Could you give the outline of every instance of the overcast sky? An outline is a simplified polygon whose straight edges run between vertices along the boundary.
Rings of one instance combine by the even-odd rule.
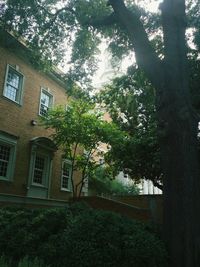
[[[149,10],[151,12],[158,12],[159,4],[163,1],[161,0],[135,0],[136,4],[137,4],[141,6],[147,10]]]

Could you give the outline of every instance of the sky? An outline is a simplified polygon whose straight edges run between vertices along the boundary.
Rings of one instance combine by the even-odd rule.
[[[135,0],[136,4],[140,5],[141,6],[147,10],[149,10],[151,12],[158,12],[160,3],[163,1],[161,0]]]

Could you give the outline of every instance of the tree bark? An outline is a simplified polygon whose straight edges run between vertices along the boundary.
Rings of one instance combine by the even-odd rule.
[[[162,158],[162,164],[164,175],[163,193],[164,201],[164,234],[169,253],[170,260],[169,267],[200,267],[200,176],[197,146],[197,134],[198,122],[191,104],[189,93],[185,35],[186,20],[185,15],[185,0],[164,0],[162,7],[162,12],[164,43],[165,49],[163,62],[161,63],[153,50],[141,23],[136,15],[127,10],[122,0],[109,0],[110,3],[120,23],[126,30],[133,45],[136,55],[138,65],[144,70],[156,89],[156,106]]]
[[[186,52],[185,29],[186,25],[185,8],[185,4],[183,0],[165,0],[162,5],[162,13],[165,53],[165,58],[164,62],[165,66],[165,79],[161,103],[163,105],[158,107],[159,124],[163,135],[161,135],[161,148],[164,176],[164,188],[163,192],[164,200],[164,232],[171,260],[170,266],[177,267],[195,267],[200,266],[200,196],[200,176],[198,159],[197,142],[197,134],[198,122],[191,104],[189,93],[188,76]]]

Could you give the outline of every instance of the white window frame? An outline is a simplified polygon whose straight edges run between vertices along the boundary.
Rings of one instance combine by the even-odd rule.
[[[71,192],[72,190],[71,176],[72,174],[72,164],[70,160],[63,160],[62,163],[61,178],[61,190],[64,191]],[[63,170],[64,164],[68,164],[66,165],[70,166],[70,171],[68,183],[68,188],[64,187],[63,186],[63,177],[64,179]]]
[[[42,93],[45,94],[50,97],[50,106],[49,104],[48,109],[52,108],[53,106],[54,101],[54,97],[50,91],[49,89],[45,89],[44,87],[41,87],[40,95],[39,114],[41,116],[46,116],[43,114],[41,114],[41,106],[42,104],[41,99]]]
[[[47,154],[43,154],[37,151],[36,152],[33,159],[33,163],[32,180],[32,185],[38,186],[41,187],[46,187],[47,185],[48,175],[46,174],[49,174],[49,156]],[[34,182],[34,173],[36,168],[35,167],[36,158],[37,156],[43,158],[44,158],[44,167],[42,177],[42,183],[40,183]]]
[[[17,139],[13,138],[8,135],[4,134],[6,135],[0,133],[0,144],[1,144],[10,148],[9,160],[8,163],[6,176],[0,176],[0,180],[8,181],[12,181],[13,180],[14,172],[15,167],[16,155]]]
[[[27,187],[27,196],[43,198],[49,198],[50,196],[51,185],[52,167],[52,163],[54,155],[57,149],[56,145],[53,142],[53,141],[48,138],[44,137],[34,137],[34,138],[30,140],[31,150],[29,170],[28,180]],[[43,177],[42,183],[40,183],[34,182],[35,161],[37,156],[45,157],[45,161],[44,165],[45,165],[43,173]]]
[[[22,105],[22,99],[24,83],[24,75],[20,72],[19,72],[17,67],[14,67],[8,64],[6,68],[6,73],[4,85],[3,95],[5,98],[10,100],[11,101],[20,105]],[[9,70],[12,70],[12,72],[16,73],[20,78],[19,86],[18,91],[19,89],[17,96],[15,100],[14,101],[11,97],[10,99],[6,94],[7,90],[7,82],[8,78]]]

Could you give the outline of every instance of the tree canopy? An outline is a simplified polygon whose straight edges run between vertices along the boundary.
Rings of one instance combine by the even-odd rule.
[[[162,21],[160,13],[152,13],[131,1],[125,1],[127,9],[134,14],[137,20],[142,21],[137,26],[137,31],[143,32],[143,41],[147,40],[144,31],[145,29],[151,45],[140,51],[142,47],[136,44],[138,37],[134,37],[135,40],[133,45],[116,11],[117,6],[124,7],[121,0],[116,6],[112,1],[102,0],[92,0],[87,1],[81,0],[70,0],[66,1],[56,0],[37,0],[33,1],[23,0],[1,0],[0,13],[1,26],[5,29],[13,32],[16,37],[23,37],[27,45],[32,51],[33,60],[37,64],[38,60],[45,62],[47,67],[53,64],[63,63],[65,61],[71,64],[66,76],[71,80],[82,82],[83,85],[91,86],[89,82],[97,67],[99,49],[99,45],[102,41],[106,41],[110,51],[114,57],[123,58],[133,52],[137,45],[140,52],[136,54],[137,63],[140,65],[138,57],[141,51],[146,62],[151,62],[147,51],[152,51],[150,54],[153,56],[152,45],[154,48],[157,56],[162,59],[164,54],[164,45],[162,31]],[[187,26],[189,30],[188,39],[196,45],[189,51],[193,59],[197,60],[199,48],[199,28],[200,20],[198,14],[199,0],[192,1],[188,0],[186,5],[188,20]]]

